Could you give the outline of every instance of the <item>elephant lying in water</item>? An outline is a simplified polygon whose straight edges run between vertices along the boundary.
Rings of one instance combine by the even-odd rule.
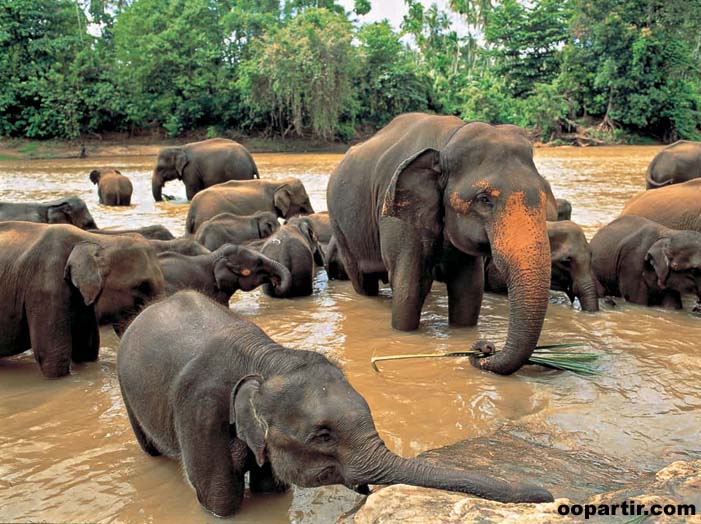
[[[127,206],[131,204],[131,198],[133,191],[133,186],[130,180],[119,171],[115,169],[106,169],[102,170],[92,170],[89,176],[92,183],[98,185],[98,195],[100,204],[111,206]]]
[[[348,383],[341,370],[318,353],[286,348],[275,343],[259,327],[199,294],[188,290],[147,307],[125,332],[118,354],[117,368],[123,400],[136,438],[143,450],[152,456],[163,455],[181,460],[187,478],[204,508],[221,517],[238,511],[244,495],[244,474],[250,470],[250,487],[253,492],[285,490],[288,484],[310,487],[334,484],[355,485],[403,483],[456,491],[505,502],[546,502],[554,500],[549,491],[530,484],[511,483],[457,469],[441,467],[416,459],[405,459],[390,452],[378,435],[367,402]],[[153,362],[159,363],[159,373],[153,373]]]
[[[269,283],[274,290],[282,294],[287,293],[292,283],[289,271],[281,264],[247,247],[229,244],[225,244],[213,252],[197,256],[188,256],[173,252],[166,252],[158,255],[158,260],[164,275],[167,295],[183,289],[193,289],[203,293],[222,304],[228,304],[231,297],[237,290],[250,291],[265,283]]]
[[[681,294],[692,293],[701,298],[701,233],[694,231],[683,231],[673,230],[645,218],[637,216],[622,216],[597,232],[591,242],[593,268],[596,276],[603,286],[606,294],[621,297],[635,304],[651,306],[662,306],[679,310],[682,306]]]
[[[551,289],[566,293],[572,303],[577,297],[584,311],[595,312],[599,310],[598,297],[598,289],[600,285],[593,273],[590,248],[583,231],[580,226],[568,220],[547,223],[552,265],[551,270]],[[507,291],[506,281],[489,258],[485,265],[485,290],[503,293]]]
[[[100,344],[98,322],[121,325],[131,319],[142,306],[163,293],[164,281],[154,250],[145,239],[131,236],[101,236],[67,225],[48,225],[23,222],[8,222],[0,224],[0,278],[3,284],[0,289],[0,357],[20,354],[31,347],[45,377],[54,378],[68,374],[71,363],[97,360]]]
[[[267,211],[261,211],[254,214],[243,216],[230,213],[221,213],[202,223],[198,228],[195,234],[195,239],[210,250],[214,250],[226,243],[240,244],[255,240],[266,238],[278,230],[280,225],[275,214]]]
[[[79,197],[72,196],[47,202],[35,203],[20,203],[0,202],[0,222],[11,221],[23,221],[50,224],[70,224],[85,230],[96,230],[97,226],[85,202]]]
[[[690,230],[701,232],[701,179],[695,179],[683,183],[675,184],[650,191],[646,191],[635,196],[624,207],[621,216],[633,215],[647,218],[672,229],[683,230]]]
[[[165,227],[161,225],[152,225],[140,228],[130,229],[101,229],[93,231],[98,234],[107,235],[121,235],[135,233],[140,235],[148,239],[159,240],[174,240],[175,236]]]
[[[483,256],[490,255],[508,283],[510,308],[509,329],[504,349],[484,358],[470,359],[477,368],[510,375],[528,361],[540,336],[548,302],[551,264],[546,222],[557,218],[555,199],[548,182],[539,174],[533,161],[532,147],[523,130],[513,125],[493,126],[477,122],[467,124],[456,117],[412,113],[399,116],[368,140],[350,149],[329,180],[327,198],[332,228],[348,274],[356,292],[367,295],[378,295],[379,280],[389,280],[392,290],[392,327],[406,331],[418,329],[423,304],[430,290],[436,265],[442,264],[448,292],[449,322],[452,326],[473,326],[477,323],[483,297],[484,277]],[[494,353],[492,345],[480,343],[478,348]]]

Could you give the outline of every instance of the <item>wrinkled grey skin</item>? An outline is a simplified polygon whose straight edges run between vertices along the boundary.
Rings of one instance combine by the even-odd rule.
[[[648,167],[646,178],[646,189],[654,189],[665,186],[684,182],[701,177],[701,142],[696,142],[684,140],[680,140],[666,147],[655,156]]]
[[[562,221],[571,220],[572,208],[571,204],[568,200],[560,198],[556,198],[557,212],[557,220]]]
[[[179,238],[171,240],[148,240],[157,253],[172,252],[190,256],[205,255],[210,253],[211,251],[196,241],[190,238]]]
[[[284,298],[290,298],[300,296],[310,296],[313,292],[313,281],[315,269],[315,265],[323,266],[324,262],[322,249],[317,240],[312,223],[305,215],[288,220],[276,233],[264,240],[252,243],[249,246],[286,267],[291,273],[292,283],[288,290],[276,289],[269,285],[264,286],[263,291],[271,297]]]
[[[328,211],[321,212],[316,212],[306,216],[311,223],[318,242],[324,245],[328,244],[330,242],[332,234]]]
[[[37,203],[20,203],[0,202],[0,222],[11,221],[23,221],[50,224],[70,224],[85,230],[95,230],[97,226],[87,207],[86,203],[79,197],[73,197],[61,198],[53,201]]]
[[[114,235],[137,234],[151,240],[174,240],[175,237],[168,229],[161,225],[152,225],[140,228],[132,229],[101,229],[93,231],[95,233],[105,235]]]
[[[50,379],[69,374],[71,362],[88,362],[98,359],[100,343],[98,318],[106,323],[123,324],[132,319],[142,306],[163,294],[164,282],[154,251],[145,239],[121,236],[106,237],[87,232],[70,225],[49,225],[24,222],[5,222],[0,225],[0,277],[0,357],[15,355],[31,348],[43,374]]]
[[[631,215],[642,216],[667,227],[679,230],[689,230],[701,232],[701,179],[694,179],[687,182],[674,184],[651,191],[642,192],[631,199],[624,207],[621,216]]]
[[[551,284],[550,289],[565,292],[572,303],[578,297],[583,311],[594,312],[599,311],[598,296],[599,285],[593,272],[591,258],[591,250],[581,227],[575,223],[568,220],[547,223],[552,265],[551,270]],[[507,285],[502,275],[496,268],[490,258],[485,258],[485,290],[500,293],[507,293]]]
[[[98,185],[98,195],[100,204],[111,206],[127,206],[131,204],[131,198],[133,191],[133,187],[131,181],[119,171],[115,169],[104,169],[100,170],[94,170],[88,175],[92,183]]]
[[[332,236],[325,250],[325,262],[324,266],[326,270],[328,278],[331,280],[349,280],[340,251],[338,247],[336,239]]]
[[[186,221],[186,234],[194,234],[202,223],[221,213],[230,213],[243,216],[262,211],[274,213],[277,217],[286,218],[301,214],[306,215],[314,213],[309,197],[304,186],[300,180],[295,178],[287,178],[279,180],[267,180],[233,181],[221,184],[203,191],[194,198],[189,209]]]
[[[211,186],[231,180],[246,180],[259,178],[257,166],[247,149],[235,141],[221,138],[216,138],[188,144],[180,147],[170,147],[162,149],[159,153],[152,176],[152,191],[155,201],[162,201],[162,186],[168,181],[177,179],[182,181],[186,188],[187,199],[191,201],[198,192]]]
[[[625,216],[617,219],[597,232],[590,243],[595,275],[603,286],[605,294],[624,298],[631,303],[650,306],[661,306],[672,309],[682,309],[682,295],[690,292],[701,298],[701,233],[693,231],[683,231],[673,230],[639,216]]]
[[[165,279],[166,294],[170,295],[182,289],[193,289],[205,294],[218,302],[226,305],[237,290],[250,291],[265,283],[269,283],[272,288],[284,294],[291,286],[291,277],[289,271],[281,264],[247,247],[226,244],[211,253],[195,256],[188,256],[172,252],[161,253],[157,257]]]
[[[288,484],[310,487],[334,484],[355,485],[403,483],[462,492],[505,502],[552,502],[552,494],[536,485],[506,482],[459,469],[441,467],[416,459],[405,459],[390,452],[378,435],[367,402],[348,383],[341,370],[318,353],[279,346],[254,324],[196,292],[184,291],[146,308],[124,334],[118,355],[117,369],[124,402],[135,436],[144,451],[153,456],[162,455],[182,461],[184,472],[203,507],[218,516],[228,516],[239,510],[244,494],[244,475],[249,470],[252,493],[286,490]],[[153,362],[158,362],[158,373],[153,372]]]
[[[214,250],[226,243],[240,244],[269,237],[281,227],[274,212],[261,211],[251,215],[242,216],[229,213],[221,213],[202,223],[195,233],[195,239],[210,250]]]
[[[489,357],[471,360],[478,368],[502,374],[512,374],[527,362],[539,338],[548,303],[551,265],[545,218],[556,220],[556,205],[549,184],[539,174],[534,164],[532,147],[523,130],[512,125],[494,126],[478,122],[467,124],[455,117],[411,113],[399,116],[367,141],[350,149],[330,178],[327,195],[331,224],[349,276],[356,292],[367,295],[377,295],[380,280],[389,280],[392,290],[392,327],[405,331],[417,329],[423,304],[431,286],[436,265],[442,266],[449,296],[449,323],[454,326],[473,326],[477,323],[483,295],[483,257],[490,254],[508,282],[510,307],[509,328],[505,348]],[[480,349],[493,352],[492,344],[479,342]]]

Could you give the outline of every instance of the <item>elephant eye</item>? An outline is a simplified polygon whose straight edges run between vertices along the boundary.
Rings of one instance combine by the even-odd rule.
[[[140,294],[145,295],[149,295],[151,292],[151,286],[149,282],[145,280],[138,284],[135,288],[136,291]]]
[[[490,206],[493,204],[492,199],[490,195],[486,193],[479,193],[475,198],[476,201],[483,204],[490,205]]]
[[[317,443],[324,444],[332,443],[335,440],[330,430],[326,428],[322,428],[311,435],[311,440]]]

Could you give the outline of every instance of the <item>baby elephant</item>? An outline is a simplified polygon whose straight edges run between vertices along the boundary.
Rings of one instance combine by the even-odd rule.
[[[680,309],[682,305],[681,294],[693,293],[701,297],[701,232],[673,230],[645,218],[633,215],[626,215],[617,219],[597,232],[590,244],[592,250],[594,272],[608,295],[618,296],[636,304]]]
[[[225,244],[218,249],[208,254],[196,256],[188,256],[173,252],[165,252],[157,255],[166,283],[166,293],[169,295],[183,289],[192,289],[202,292],[218,302],[226,305],[237,290],[250,291],[264,283],[270,283],[273,289],[283,294],[287,292],[292,282],[289,271],[281,264],[247,247],[229,244]]]
[[[551,253],[551,282],[550,289],[565,292],[572,303],[577,297],[584,311],[595,312],[599,310],[598,298],[600,285],[593,272],[591,252],[582,228],[577,224],[568,220],[547,222],[547,227]],[[488,258],[485,265],[485,290],[500,293],[507,293],[507,287],[504,277],[496,268],[492,260]]]
[[[315,265],[323,266],[324,262],[323,255],[311,222],[308,218],[299,216],[290,219],[277,232],[262,243],[255,243],[250,246],[259,249],[261,253],[285,266],[290,272],[292,276],[292,284],[286,293],[269,285],[264,286],[264,292],[271,297],[286,298],[301,296],[310,296],[313,292],[313,281]]]
[[[210,250],[215,250],[225,243],[242,244],[252,240],[263,239],[273,234],[280,226],[276,215],[271,212],[262,211],[251,215],[242,216],[231,213],[221,213],[202,223],[196,231],[195,240]]]
[[[279,346],[255,325],[194,291],[180,292],[145,309],[126,331],[119,350],[117,365],[120,386],[130,423],[141,448],[151,456],[163,455],[181,460],[187,477],[203,507],[218,516],[227,516],[238,510],[244,496],[244,475],[249,470],[251,492],[282,491],[290,484],[308,487],[336,484],[351,486],[402,483],[456,491],[505,502],[548,502],[554,499],[548,491],[535,485],[506,482],[459,469],[438,466],[416,459],[406,459],[392,453],[379,437],[367,402],[347,381],[341,370],[318,353]],[[154,373],[154,363],[158,363],[158,372]]]
[[[98,186],[99,203],[104,205],[113,206],[126,206],[130,205],[133,188],[131,181],[119,171],[115,169],[107,169],[103,170],[92,170],[89,177],[92,182]]]

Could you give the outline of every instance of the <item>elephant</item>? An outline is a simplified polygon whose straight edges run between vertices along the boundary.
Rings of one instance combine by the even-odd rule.
[[[673,230],[643,217],[631,215],[618,218],[597,232],[590,242],[593,268],[607,295],[622,297],[632,303],[649,306],[661,306],[672,309],[682,309],[681,294],[694,293],[701,298],[701,232]]]
[[[264,285],[263,291],[269,296],[280,298],[289,298],[301,296],[308,296],[313,294],[313,282],[315,265],[324,266],[323,252],[317,240],[311,220],[305,216],[299,216],[288,220],[277,232],[263,241],[250,244],[252,248],[257,249],[264,255],[278,262],[287,268],[291,274],[292,283],[286,291],[274,288],[269,284]]]
[[[557,221],[567,221],[571,220],[572,209],[572,205],[568,200],[560,198],[556,198],[557,212]]]
[[[241,244],[254,240],[266,238],[279,229],[280,225],[275,214],[267,211],[261,211],[254,214],[243,216],[230,213],[221,213],[202,223],[195,233],[195,240],[209,249],[214,250],[226,243]]]
[[[666,147],[655,156],[648,167],[646,177],[646,189],[653,189],[684,182],[701,177],[701,142],[696,142],[684,140],[680,140]]]
[[[106,170],[94,170],[90,172],[89,177],[92,182],[98,186],[98,195],[100,204],[111,206],[129,206],[131,203],[131,198],[133,191],[133,186],[130,180],[119,171],[115,169],[108,169]]]
[[[332,234],[329,215],[327,211],[316,212],[306,216],[311,223],[318,241],[321,245],[326,245],[330,242]]]
[[[309,197],[304,186],[300,180],[295,178],[286,178],[279,180],[266,180],[232,181],[220,184],[203,191],[194,198],[189,209],[186,221],[186,234],[194,234],[203,223],[217,215],[225,212],[243,216],[253,214],[260,211],[273,212],[277,217],[288,218],[299,214],[306,215],[314,213]]]
[[[0,288],[0,357],[15,355],[31,348],[44,376],[54,378],[70,374],[70,362],[88,362],[98,359],[100,343],[98,319],[114,324],[127,323],[143,305],[161,295],[164,290],[164,280],[154,250],[145,239],[122,236],[107,237],[84,231],[71,225],[49,225],[24,222],[5,222],[0,225],[0,274],[3,284]]]
[[[164,240],[162,241],[173,240],[176,238],[168,229],[161,225],[152,225],[140,228],[119,230],[117,229],[101,229],[93,231],[94,233],[106,235],[122,235],[134,233],[138,234],[150,240]]]
[[[286,293],[292,282],[290,273],[283,265],[247,247],[230,244],[225,244],[216,250],[208,254],[196,256],[188,256],[172,252],[161,253],[157,257],[165,279],[166,294],[171,295],[182,289],[194,289],[203,293],[222,304],[228,304],[231,297],[237,290],[250,291],[266,282],[281,293]]]
[[[122,339],[117,359],[117,370],[123,401],[138,444],[150,456],[164,456],[181,461],[187,479],[203,508],[218,516],[228,516],[239,510],[244,494],[244,474],[250,470],[250,488],[253,493],[285,491],[290,483],[305,487],[341,484],[367,492],[367,484],[407,484],[456,491],[505,502],[551,502],[554,498],[548,490],[531,484],[502,481],[464,470],[439,466],[419,459],[407,459],[391,453],[378,434],[367,402],[347,381],[342,371],[318,352],[287,348],[274,342],[257,326],[195,291],[182,291],[146,308],[132,323]],[[154,363],[158,363],[158,373],[153,372]]]
[[[325,250],[325,262],[324,266],[326,270],[328,278],[331,280],[349,280],[342,257],[338,248],[337,242],[334,236],[332,236]]]
[[[152,177],[152,193],[155,201],[162,201],[162,187],[168,181],[177,179],[185,183],[187,200],[192,200],[198,192],[211,186],[231,180],[246,180],[259,178],[258,169],[249,151],[242,145],[232,140],[216,138],[175,147],[163,148],[158,155]]]
[[[149,239],[149,242],[157,253],[172,252],[188,256],[206,255],[212,252],[210,250],[198,242],[190,238],[178,238],[171,240],[161,240]]]
[[[565,292],[572,303],[578,297],[583,311],[594,312],[599,310],[598,298],[600,285],[593,273],[591,258],[591,250],[581,227],[572,221],[563,221],[547,222],[547,227],[551,253],[551,280],[550,289]],[[501,293],[507,292],[507,285],[502,275],[496,268],[492,260],[488,258],[485,261],[485,290]]]
[[[0,222],[11,221],[23,221],[48,224],[70,224],[85,230],[96,230],[97,226],[84,200],[75,196],[71,196],[47,202],[35,203],[20,203],[0,202]]]
[[[647,218],[672,229],[683,230],[690,230],[701,232],[701,179],[694,179],[690,181],[659,188],[653,191],[645,191],[632,198],[624,207],[621,216],[634,215]]]
[[[331,175],[327,190],[327,198],[332,228],[355,292],[377,296],[380,280],[389,281],[392,291],[392,327],[406,331],[418,329],[422,305],[430,290],[436,265],[440,264],[447,284],[450,326],[474,326],[478,318],[484,290],[483,256],[490,255],[507,282],[510,307],[509,327],[505,348],[497,353],[491,343],[480,341],[473,347],[482,350],[483,356],[471,358],[473,366],[501,374],[511,374],[527,362],[539,338],[548,304],[551,266],[546,221],[557,219],[556,204],[549,184],[538,172],[533,162],[532,145],[520,128],[510,125],[494,126],[480,122],[466,123],[456,117],[411,113],[397,117],[370,139],[351,148]]]

